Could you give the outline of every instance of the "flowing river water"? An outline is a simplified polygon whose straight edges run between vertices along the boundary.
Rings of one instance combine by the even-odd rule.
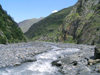
[[[60,48],[56,46],[52,46],[52,50],[50,50],[46,52],[39,54],[35,56],[37,60],[38,61],[32,62],[28,62],[21,65],[20,66],[10,67],[0,69],[0,75],[63,75],[63,74],[59,72],[57,67],[56,66],[52,66],[52,64],[51,63],[59,58],[60,56],[68,54],[71,54],[75,52],[79,51],[79,49],[73,48]]]

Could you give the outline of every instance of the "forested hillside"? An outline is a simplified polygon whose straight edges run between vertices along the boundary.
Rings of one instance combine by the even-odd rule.
[[[21,30],[18,26],[16,22],[8,15],[6,11],[3,10],[1,4],[0,7],[0,43],[4,44],[9,43],[21,42],[26,40],[24,36],[24,35]]]

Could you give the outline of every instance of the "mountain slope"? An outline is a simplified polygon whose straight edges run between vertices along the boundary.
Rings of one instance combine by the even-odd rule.
[[[42,17],[40,18],[35,18],[27,20],[25,20],[19,23],[19,27],[22,29],[23,33],[27,32],[30,27],[35,23],[38,22],[44,18]]]
[[[18,26],[17,23],[14,22],[11,17],[7,15],[6,11],[3,10],[0,4],[0,43],[4,44],[8,43],[12,43],[17,42],[25,41],[25,39],[24,35]]]
[[[69,14],[72,8],[73,7],[68,7],[70,8],[66,8],[56,13],[54,13],[45,18],[37,23],[33,24],[30,28],[25,34],[29,39],[35,40],[50,41],[54,41],[52,42],[57,41],[57,39],[58,39],[56,35],[60,32],[58,30],[60,26],[63,22],[63,20],[66,16],[67,15]]]
[[[88,44],[97,44],[99,43],[100,45],[100,0],[79,0],[78,2],[73,8],[70,14],[66,17],[64,22],[62,26],[62,31],[60,36],[63,38],[60,38],[60,41],[71,42],[77,43]]]

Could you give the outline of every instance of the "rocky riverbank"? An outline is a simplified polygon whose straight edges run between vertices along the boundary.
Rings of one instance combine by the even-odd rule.
[[[58,50],[56,51],[65,50],[65,53],[66,53],[66,48],[67,50],[67,51],[71,49],[72,49],[72,53],[67,54],[63,54],[59,55],[60,56],[57,61],[53,61],[52,64],[53,66],[57,66],[59,69],[59,71],[65,75],[99,75],[100,69],[100,63],[96,64],[91,64],[91,62],[95,62],[91,59],[94,59],[94,54],[95,46],[84,45],[70,44],[57,43],[43,42],[30,42],[28,43],[22,43],[16,44],[2,45],[1,43],[0,48],[0,68],[5,67],[19,65],[22,63],[34,61],[36,61],[35,55],[40,54],[38,53],[43,53],[43,52],[52,50],[53,49],[52,47],[54,46],[60,49],[56,49]],[[79,51],[75,52],[74,53],[73,49],[79,49]],[[97,59],[96,61],[98,61]]]
[[[95,59],[94,55],[95,47],[95,46],[80,45],[75,45],[73,46],[72,44],[72,47],[80,49],[81,50],[76,53],[74,53],[70,55],[65,55],[59,58],[59,60],[53,62],[52,64],[54,64],[56,66],[60,67],[60,70],[59,71],[63,73],[65,74],[63,75],[100,75],[100,59]],[[67,46],[66,44],[65,47]],[[64,48],[64,45],[63,46]]]
[[[20,65],[22,63],[33,61],[35,61],[34,55],[38,54],[51,49],[51,47],[47,45],[44,44],[46,43],[41,42],[43,43],[39,42],[31,42],[29,43],[20,43],[16,44],[2,45],[1,43],[0,48],[0,68],[3,67],[11,66]]]

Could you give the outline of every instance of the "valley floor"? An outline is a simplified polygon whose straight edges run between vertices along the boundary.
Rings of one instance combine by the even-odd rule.
[[[38,61],[38,67],[41,67],[43,72],[44,71],[46,71],[42,69],[46,68],[50,68],[51,71],[52,68],[52,66],[51,68],[50,63],[51,62],[52,64],[53,66],[57,66],[59,71],[57,75],[99,75],[100,73],[96,72],[98,71],[98,65],[100,66],[100,64],[93,65],[92,66],[88,65],[88,60],[91,58],[92,59],[94,55],[94,48],[96,47],[92,46],[85,45],[69,44],[58,43],[42,42],[31,42],[27,43],[22,43],[16,44],[2,45],[1,43],[0,48],[0,69],[1,67],[0,71],[0,73],[2,68],[3,70],[3,67],[17,66],[23,63],[28,62],[36,62],[35,65]],[[48,58],[49,62],[50,60],[49,65],[49,66],[47,65],[44,64],[47,63],[45,60],[47,60]],[[46,73],[42,74],[43,75],[49,74],[48,73],[44,72]],[[55,73],[51,74],[48,75],[56,75]],[[41,65],[42,65],[46,66],[42,68]],[[40,61],[42,60],[42,62],[45,62],[45,63],[41,63]],[[36,69],[40,71],[42,70],[40,69]],[[39,55],[37,58],[36,55]],[[33,74],[29,74],[27,75],[31,75]],[[41,74],[39,74],[37,75],[41,75]],[[43,54],[44,53],[46,54]],[[56,58],[58,59],[55,59]],[[34,70],[34,67],[33,68]],[[52,60],[52,62],[51,61]]]

